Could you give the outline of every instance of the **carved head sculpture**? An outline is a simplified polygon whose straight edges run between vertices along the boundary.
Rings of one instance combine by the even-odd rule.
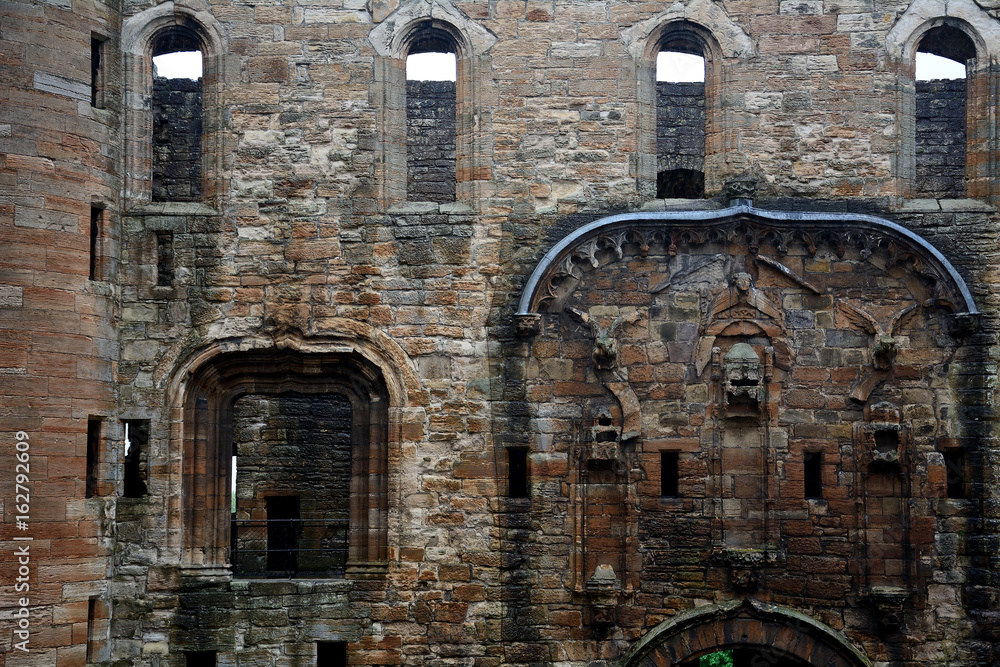
[[[763,397],[763,371],[760,359],[753,347],[746,343],[736,343],[723,359],[723,376],[726,406],[728,414],[756,414]]]
[[[892,366],[897,350],[897,344],[895,339],[891,335],[881,334],[875,337],[872,349],[872,365],[877,370],[889,370]]]

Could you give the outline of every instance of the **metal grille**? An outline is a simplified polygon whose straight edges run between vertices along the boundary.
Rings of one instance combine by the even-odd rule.
[[[291,578],[330,578],[343,577],[348,553],[348,533],[349,523],[345,521],[324,521],[297,519],[273,519],[269,520],[231,520],[231,559],[234,575],[240,577]]]

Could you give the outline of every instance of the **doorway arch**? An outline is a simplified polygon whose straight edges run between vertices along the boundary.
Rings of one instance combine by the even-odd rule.
[[[800,612],[748,598],[744,600],[700,607],[665,621],[646,634],[620,663],[617,667],[697,667],[700,656],[731,649],[742,661],[756,657],[765,659],[762,664],[792,667],[814,666],[819,667],[871,667],[871,662],[840,633]]]

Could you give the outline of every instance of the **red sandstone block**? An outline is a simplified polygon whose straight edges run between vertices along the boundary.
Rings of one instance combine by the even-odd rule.
[[[469,581],[471,577],[471,570],[469,565],[443,564],[439,566],[439,576],[442,581]]]
[[[485,587],[479,584],[466,584],[462,585],[457,585],[453,588],[452,595],[453,599],[457,601],[469,602],[476,601],[482,601],[486,599]]]

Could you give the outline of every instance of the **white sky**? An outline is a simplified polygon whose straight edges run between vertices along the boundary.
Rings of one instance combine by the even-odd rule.
[[[676,52],[663,51],[658,54],[656,65],[656,80],[672,82],[705,82],[705,69],[704,58],[700,56]]]
[[[422,53],[408,56],[406,62],[406,80],[456,81],[456,58],[454,53]]]
[[[160,55],[153,58],[154,75],[166,78],[188,78],[196,80],[202,77],[202,55],[200,51],[178,52]]]
[[[656,81],[690,82],[704,81],[704,59],[699,56],[674,52],[660,52],[657,57]],[[454,53],[424,53],[409,56],[406,63],[407,79],[456,81],[456,62]],[[200,51],[165,54],[153,58],[156,75],[168,78],[186,78],[197,79],[202,76],[202,59]],[[965,66],[958,62],[927,53],[916,53],[916,80],[966,78]]]
[[[966,78],[966,69],[963,63],[927,53],[917,52],[916,57],[916,80],[947,79],[959,79]]]

